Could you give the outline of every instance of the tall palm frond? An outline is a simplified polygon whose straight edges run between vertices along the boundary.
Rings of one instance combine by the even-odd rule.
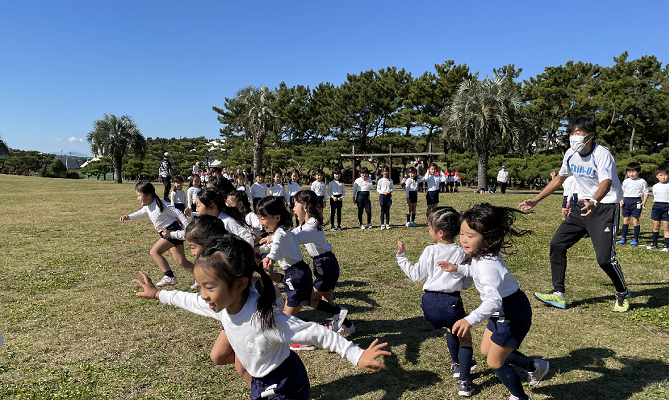
[[[103,118],[95,121],[93,130],[87,134],[87,139],[94,155],[104,157],[109,157],[112,161],[114,169],[114,181],[121,184],[121,165],[123,157],[130,152],[142,156],[146,153],[146,141],[136,125],[129,116],[125,115],[117,117],[113,114],[105,114]]]

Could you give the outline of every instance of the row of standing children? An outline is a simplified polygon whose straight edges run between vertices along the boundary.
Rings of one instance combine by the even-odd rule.
[[[486,204],[480,204],[460,215],[451,207],[436,208],[428,217],[428,233],[435,244],[426,248],[416,264],[411,264],[405,254],[405,245],[399,241],[397,255],[398,264],[408,277],[416,282],[424,281],[421,307],[428,322],[435,328],[447,328],[446,340],[450,355],[453,377],[458,378],[457,391],[460,396],[469,397],[475,392],[475,386],[470,378],[470,371],[477,367],[473,359],[471,327],[488,320],[479,350],[486,357],[488,365],[511,393],[510,400],[525,400],[530,398],[525,392],[513,365],[523,368],[527,373],[529,386],[537,386],[549,371],[549,362],[539,359],[531,359],[518,351],[522,341],[530,330],[532,315],[530,304],[516,279],[509,271],[501,256],[511,245],[512,238],[531,233],[516,228],[514,224],[518,210]],[[464,308],[460,292],[472,285],[473,280],[483,302],[467,316]],[[460,247],[454,243],[460,229]]]

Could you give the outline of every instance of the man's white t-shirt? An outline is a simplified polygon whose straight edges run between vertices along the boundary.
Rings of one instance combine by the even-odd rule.
[[[594,143],[590,152],[585,155],[580,154],[571,149],[566,150],[559,174],[561,177],[574,176],[579,199],[592,199],[597,191],[601,182],[608,179],[612,181],[609,192],[599,201],[604,204],[613,204],[619,202],[622,197],[621,185],[617,173],[614,159],[610,151],[605,147]]]

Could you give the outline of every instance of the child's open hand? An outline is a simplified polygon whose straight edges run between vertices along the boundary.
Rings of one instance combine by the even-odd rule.
[[[471,328],[471,324],[465,319],[461,319],[457,321],[456,321],[452,327],[452,333],[455,334],[460,337],[465,337],[465,335],[469,332]]]
[[[398,248],[397,254],[401,254],[405,252],[405,245],[400,241],[397,242]]]
[[[258,242],[260,245],[264,245],[268,244],[272,242],[272,236],[267,236],[265,237],[260,239]]]
[[[274,264],[274,260],[273,260],[269,257],[267,257],[263,259],[263,267],[266,271],[266,272],[270,273],[272,270]]]
[[[448,272],[457,272],[458,270],[458,266],[450,262],[446,261],[438,261],[437,264],[443,271]]]
[[[126,221],[130,219],[128,215],[125,215],[120,218],[120,222],[122,222]]]
[[[163,227],[158,227],[161,231],[162,236],[166,238],[170,238],[170,231]]]
[[[141,292],[137,292],[136,295],[137,296],[148,298],[158,298],[157,294],[159,291],[155,286],[150,278],[143,272],[139,271],[140,276],[142,277],[143,281],[137,279],[133,279],[132,282],[136,283],[142,287],[143,291]]]
[[[192,214],[192,210],[190,208],[186,208],[184,211],[184,215],[188,217],[190,217]]]
[[[387,370],[388,368],[382,363],[376,360],[379,357],[383,355],[388,356],[392,355],[392,353],[388,351],[381,350],[382,348],[387,346],[388,343],[377,344],[379,339],[375,339],[370,345],[363,353],[360,358],[357,365],[366,371],[371,372],[375,372],[381,369]]]

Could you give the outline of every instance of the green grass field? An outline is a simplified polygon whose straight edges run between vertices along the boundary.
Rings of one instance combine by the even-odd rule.
[[[148,218],[120,224],[119,217],[139,209],[132,182],[118,185],[109,182],[36,178],[0,175],[0,252],[0,329],[6,340],[0,351],[0,399],[249,399],[249,390],[231,366],[215,366],[208,357],[221,326],[216,321],[134,296],[138,288],[132,281],[141,269],[155,279],[162,275],[148,253],[157,237]],[[529,356],[550,360],[552,369],[541,385],[529,391],[533,399],[668,399],[668,254],[623,246],[617,247],[618,258],[633,294],[631,311],[624,315],[612,313],[614,288],[596,263],[590,240],[582,240],[570,250],[567,280],[568,310],[549,309],[532,298],[533,325],[520,350]],[[335,354],[321,350],[300,353],[310,375],[313,399],[457,399],[456,382],[451,376],[444,330],[431,330],[420,310],[422,286],[407,279],[395,262],[396,240],[405,242],[409,259],[415,263],[425,246],[432,244],[426,227],[405,228],[405,196],[397,194],[391,210],[394,230],[379,231],[379,206],[373,206],[373,230],[357,230],[356,209],[348,196],[343,213],[345,231],[326,233],[343,268],[335,300],[348,308],[357,331],[349,339],[366,348],[375,337],[388,342],[393,356],[383,358],[390,370],[372,374],[363,372]],[[506,258],[507,264],[527,293],[550,290],[549,242],[560,221],[560,195],[547,197],[532,213],[519,219],[519,226],[535,232],[518,241],[518,254]],[[473,328],[475,356],[480,365],[473,377],[478,389],[473,398],[505,400],[510,396],[478,352],[483,326]],[[532,194],[478,195],[470,193],[441,195],[441,205],[450,205],[461,211],[483,201],[513,207]],[[167,255],[180,282],[175,289],[188,291],[193,279]],[[463,294],[465,306],[471,310],[481,303],[474,287]],[[651,233],[650,211],[643,212],[642,241],[646,244]],[[304,310],[300,317],[318,322],[325,319],[324,313]],[[417,223],[425,223],[425,201],[420,194]]]

